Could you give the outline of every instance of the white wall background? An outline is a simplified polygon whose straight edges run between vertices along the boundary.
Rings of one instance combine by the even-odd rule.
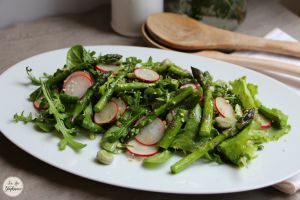
[[[101,4],[108,2],[110,0],[0,0],[0,28],[8,26],[20,21],[29,21],[41,18],[46,16],[50,16],[67,13],[73,13],[86,11],[95,7]]]

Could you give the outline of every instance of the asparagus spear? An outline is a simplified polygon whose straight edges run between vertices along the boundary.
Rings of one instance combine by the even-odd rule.
[[[116,92],[120,92],[128,90],[133,90],[146,89],[150,89],[158,85],[164,87],[169,88],[173,90],[177,89],[179,85],[179,84],[178,80],[174,79],[164,79],[158,82],[152,83],[137,82],[123,83],[117,85],[114,91]]]
[[[126,136],[129,131],[131,126],[144,114],[146,110],[142,108],[141,107],[140,112],[134,112],[130,110],[126,111],[123,115],[111,128],[107,130],[103,136],[102,141],[107,141],[112,142],[116,141],[121,138],[125,136]]]
[[[185,134],[189,134],[193,136],[195,136],[198,130],[200,121],[201,121],[201,108],[199,104],[197,104],[194,109],[193,109],[189,115],[188,121],[187,122],[184,128],[184,132]]]
[[[262,105],[259,108],[259,112],[263,115],[271,120],[272,120],[273,124],[278,128],[282,128],[286,126],[287,124],[288,117],[281,111],[277,109],[273,108],[271,109],[266,107]]]
[[[97,63],[109,65],[115,65],[119,64],[121,59],[124,56],[117,54],[108,54],[100,56],[97,59]]]
[[[100,126],[94,123],[91,116],[92,114],[92,105],[91,103],[85,108],[84,113],[84,118],[82,122],[82,127],[92,132],[97,133],[104,131],[102,130],[104,129]]]
[[[176,136],[179,132],[183,124],[186,120],[187,111],[182,109],[178,109],[180,110],[177,110],[175,117],[168,126],[167,130],[165,132],[163,137],[160,141],[158,145],[160,147],[164,149],[168,149],[174,140]]]
[[[191,74],[187,71],[183,69],[182,68],[177,66],[174,64],[172,66],[171,64],[168,70],[170,72],[174,74],[178,75],[182,77],[186,77],[190,78],[191,76]]]
[[[189,96],[193,94],[193,90],[192,87],[189,87],[183,90],[182,91],[182,92],[171,99],[163,105],[156,109],[154,111],[152,115],[153,115],[154,119],[159,116],[160,116],[165,113],[169,110],[173,108],[184,100]],[[147,118],[145,118],[140,124],[142,126],[144,126],[151,122],[147,122]],[[148,117],[151,118],[151,116]]]
[[[212,78],[213,79],[211,75],[207,71],[203,72],[200,70],[196,68],[192,67],[191,68],[193,76],[204,89],[204,91],[208,89],[210,86],[212,82]]]
[[[203,72],[197,68],[191,67],[193,76],[203,88],[204,94],[204,102],[203,115],[199,133],[200,136],[205,137],[209,137],[212,128],[213,116],[213,99],[212,92],[210,89],[210,87],[212,83],[212,76],[208,73],[210,72]]]
[[[164,114],[169,110],[170,110],[180,103],[185,99],[192,94],[193,94],[193,88],[191,87],[186,87],[181,93],[174,97],[172,99],[153,111],[152,113],[148,115],[137,125],[135,127],[131,132],[131,134],[127,136],[130,138],[139,133],[140,129],[150,123],[155,119],[160,116]]]
[[[166,59],[163,61],[158,65],[154,65],[152,68],[152,70],[153,70],[159,73],[162,73],[167,71],[170,65],[172,65],[172,62],[168,59]]]
[[[107,82],[101,87],[100,86],[99,91],[102,95],[101,97],[94,107],[94,111],[96,112],[100,112],[104,107],[108,101],[111,97],[114,91],[116,86],[118,85],[120,81],[124,79],[125,75],[126,77],[128,73],[134,69],[134,66],[132,65],[127,65],[125,66],[121,66],[117,76],[113,76],[109,77]]]
[[[144,91],[144,95],[149,97],[151,98],[164,95],[165,93],[162,89],[158,88],[148,88]]]
[[[199,128],[199,124],[201,120],[201,108],[199,104],[197,104],[190,113],[188,119],[181,135],[180,133],[173,142],[172,145],[172,147],[176,149],[180,149],[184,151],[191,151],[194,147],[195,145],[194,140]]]
[[[135,110],[127,110],[117,122],[109,129],[105,132],[101,140],[100,147],[110,152],[115,152],[116,149],[118,144],[120,143],[119,140],[122,140],[128,133],[133,125],[146,111],[146,109],[140,107],[140,108],[134,111]]]
[[[156,83],[152,83],[136,82],[132,82],[130,83],[123,83],[119,84],[115,87],[114,92],[120,92],[128,90],[135,90],[144,89],[148,88],[153,87],[157,84]]]
[[[190,165],[195,161],[199,159],[205,155],[211,150],[212,150],[222,142],[226,139],[233,136],[237,134],[244,128],[245,128],[243,131],[247,131],[247,128],[249,128],[249,126],[246,128],[245,127],[250,124],[254,117],[255,111],[254,107],[251,109],[246,111],[242,118],[240,118],[235,127],[226,130],[221,134],[210,140],[204,143],[201,147],[185,157],[180,160],[171,166],[171,172],[175,174],[178,173],[186,168]]]
[[[199,134],[203,137],[209,137],[211,132],[212,127],[214,110],[213,105],[212,91],[209,89],[205,92],[206,94],[204,98],[203,119],[202,117],[202,119]]]
[[[159,65],[157,65],[151,68],[158,73],[162,73],[168,71],[181,77],[186,77],[190,78],[191,76],[191,74],[187,71],[178,66],[173,63],[168,59],[166,59]]]
[[[179,81],[176,79],[169,78],[165,78],[165,79],[160,80],[158,84],[162,87],[165,88],[172,90],[176,90],[179,86]]]

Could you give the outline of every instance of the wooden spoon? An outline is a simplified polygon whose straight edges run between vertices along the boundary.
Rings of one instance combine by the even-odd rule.
[[[266,39],[229,31],[210,26],[183,15],[172,13],[157,13],[148,17],[146,24],[152,38],[153,38],[161,44],[173,49],[184,50],[196,50],[219,49],[227,49],[244,50],[261,51],[275,53],[292,56],[300,57],[300,43],[296,42],[287,42],[271,40]]]
[[[202,51],[193,53],[194,55],[198,55],[207,57],[215,59],[221,60],[232,63],[252,69],[261,71],[264,70],[275,72],[279,72],[296,76],[300,77],[300,66],[285,63],[281,62],[268,60],[264,59],[259,59],[251,58],[244,56],[240,56],[229,54],[222,53],[217,51]],[[167,50],[173,50],[171,49],[166,47],[153,40],[150,35],[149,35],[145,25],[143,25],[141,29],[142,35],[142,36],[145,41],[149,46]]]

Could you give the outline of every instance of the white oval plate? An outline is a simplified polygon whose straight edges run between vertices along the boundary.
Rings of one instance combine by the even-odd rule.
[[[208,70],[214,75],[215,79],[222,79],[228,81],[246,75],[249,82],[259,85],[259,98],[266,106],[278,108],[289,115],[289,121],[292,126],[291,132],[276,142],[266,144],[264,149],[258,153],[258,157],[250,163],[248,167],[239,169],[226,165],[221,165],[199,161],[177,175],[170,175],[169,166],[180,158],[175,156],[165,165],[157,169],[144,169],[139,161],[132,160],[124,155],[117,155],[112,165],[106,166],[98,164],[95,160],[96,153],[99,149],[99,138],[91,141],[83,137],[79,139],[88,146],[78,153],[69,148],[60,152],[57,147],[59,139],[52,134],[38,132],[31,124],[25,125],[21,123],[16,124],[12,122],[13,115],[22,111],[26,113],[35,112],[31,102],[26,99],[35,88],[29,84],[25,70],[25,66],[31,66],[35,75],[42,75],[43,72],[52,73],[58,68],[65,64],[67,49],[62,49],[41,54],[27,59],[13,66],[0,76],[1,94],[0,103],[0,128],[3,134],[15,144],[38,159],[71,173],[93,180],[122,187],[159,192],[193,194],[200,194],[223,193],[243,191],[269,186],[294,175],[300,170],[300,138],[299,107],[300,97],[286,86],[279,82],[259,73],[227,63],[206,58],[187,54],[148,48],[121,46],[91,46],[86,48],[103,54],[108,53],[118,53],[127,57],[133,55],[146,61],[150,55],[156,61],[161,61],[166,58],[187,69],[191,66],[198,67],[204,70]]]

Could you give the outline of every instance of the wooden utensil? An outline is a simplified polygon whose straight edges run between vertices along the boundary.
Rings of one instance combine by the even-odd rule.
[[[262,59],[249,58],[249,57],[244,56],[240,56],[229,54],[222,53],[217,51],[202,51],[193,53],[194,55],[198,55],[207,57],[215,59],[221,60],[239,65],[244,67],[251,68],[251,69],[263,71],[264,70],[275,72],[279,72],[296,76],[300,77],[300,66],[298,66],[281,62]],[[149,35],[145,25],[143,25],[141,29],[142,35],[142,36],[145,41],[149,46],[159,48],[161,49],[172,50],[172,49],[166,47],[153,40],[150,35]]]
[[[250,50],[255,51],[261,51],[275,53],[297,57],[300,57],[300,43],[296,42],[287,42],[271,40],[266,39],[229,31],[210,26],[183,15],[172,13],[157,13],[148,17],[146,24],[150,35],[157,41],[164,46],[180,50],[197,50],[220,49]]]

